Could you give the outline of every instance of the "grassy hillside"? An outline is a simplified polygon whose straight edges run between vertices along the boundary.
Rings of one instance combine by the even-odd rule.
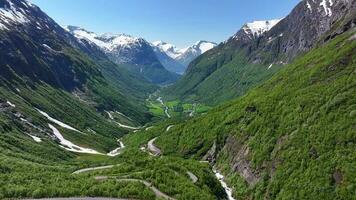
[[[163,131],[164,127],[155,127],[148,131],[143,130],[125,137],[124,142],[126,146],[121,155],[116,157],[109,157],[97,155],[73,154],[58,147],[55,143],[45,140],[41,143],[36,143],[18,130],[14,129],[0,136],[0,149],[2,153],[0,157],[0,198],[20,198],[31,197],[35,198],[54,197],[65,197],[82,196],[127,198],[151,200],[160,199],[146,186],[139,182],[124,181],[128,179],[143,180],[147,182],[169,196],[178,199],[225,199],[225,194],[208,165],[194,160],[188,160],[177,157],[155,157],[139,149],[141,144],[145,144],[156,131]],[[71,174],[76,170],[90,167],[114,165],[111,169],[100,170],[79,174]],[[198,180],[194,183],[188,175],[188,171],[197,176]],[[145,135],[148,137],[139,137]]]
[[[212,50],[201,56],[196,60],[191,63],[186,74],[178,82],[164,90],[162,94],[166,96],[170,99],[181,99],[187,102],[197,102],[211,105],[215,105],[245,94],[250,89],[260,84],[269,78],[283,66],[279,64],[274,64],[270,69],[269,67],[271,63],[257,64],[252,64],[248,59],[248,51],[239,47],[228,45],[220,45],[220,46]]]
[[[334,14],[329,16],[325,15],[318,7],[326,1],[320,0],[315,0],[311,5],[308,0],[303,0],[298,3],[290,13],[269,30],[260,35],[254,35],[249,32],[249,23],[242,27],[238,32],[215,48],[207,52],[192,62],[189,66],[186,73],[176,83],[164,90],[162,95],[170,100],[178,99],[186,102],[195,103],[201,103],[211,105],[217,105],[245,94],[249,90],[258,86],[270,78],[285,65],[293,61],[298,56],[348,30],[354,26],[355,16],[355,1],[337,1],[330,8]],[[317,10],[317,12],[310,12],[310,10]]]
[[[228,176],[229,183],[234,186],[235,195],[240,198],[267,199],[352,199],[355,195],[355,173],[354,169],[356,157],[354,152],[356,135],[355,125],[356,85],[356,50],[355,31],[350,31],[300,57],[279,72],[263,85],[249,92],[243,97],[212,110],[208,114],[183,123],[178,124],[169,132],[161,135],[156,142],[163,150],[164,154],[172,154],[201,159],[216,141],[217,147],[217,164]]]

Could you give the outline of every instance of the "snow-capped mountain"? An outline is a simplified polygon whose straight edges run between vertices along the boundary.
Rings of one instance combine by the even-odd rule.
[[[175,46],[176,45],[171,44],[161,41],[157,41],[152,43],[153,45],[154,46],[158,48],[162,51],[164,52],[170,57],[174,59],[179,56],[180,56],[182,52],[180,52],[182,51]]]
[[[204,41],[198,41],[197,43],[190,47],[183,49],[180,52],[182,53],[175,59],[177,60],[182,64],[187,67],[190,63],[192,61],[199,56],[211,49],[215,47],[217,44],[212,42]]]
[[[82,28],[74,26],[67,26],[66,30],[73,34],[77,38],[80,40],[85,40],[94,44],[101,48],[109,57],[117,63],[122,64],[124,63],[142,65],[151,63],[156,62],[155,57],[149,43],[143,39],[124,34],[116,34],[106,33],[100,35]],[[142,54],[142,52],[145,52],[145,56],[138,56],[138,54]]]
[[[268,31],[273,27],[279,22],[282,20],[280,19],[273,19],[275,20],[257,21],[253,21],[255,22],[245,24],[242,29],[243,29],[244,32],[254,37],[258,37],[264,33]]]
[[[65,29],[74,35],[78,40],[88,42],[94,44],[107,54],[108,57],[115,62],[121,64],[146,65],[161,64],[169,71],[179,74],[183,74],[190,62],[202,54],[216,46],[216,43],[205,41],[199,41],[195,44],[189,47],[182,49],[177,48],[175,45],[160,41],[151,43],[142,38],[135,37],[125,34],[113,34],[109,33],[103,34],[98,34],[76,26],[66,26]]]
[[[173,69],[177,73],[182,74],[190,63],[193,60],[202,54],[211,49],[215,47],[217,44],[212,42],[204,41],[199,41],[195,44],[189,47],[182,49],[177,48],[176,46],[165,42],[159,41],[155,42],[153,42],[152,45],[154,48],[156,53],[159,58],[162,57],[159,55],[165,54],[175,61],[176,64],[172,63],[171,60],[168,64],[165,60],[160,59],[162,63],[167,63],[167,65],[168,66],[165,65],[167,69],[171,66],[175,66],[179,65],[182,66],[178,69]]]
[[[274,19],[270,20],[264,20],[251,22],[244,25],[242,27],[239,31],[226,41],[224,42],[226,43],[232,40],[237,41],[241,43],[250,42],[255,39],[261,36],[265,33],[272,29],[275,25],[279,23],[282,19]]]
[[[186,67],[176,60],[174,58],[178,56],[179,54],[178,49],[173,45],[162,42],[156,42],[152,44],[152,47],[157,57],[165,68],[170,71],[179,74],[184,74]]]
[[[298,56],[308,51],[312,48],[328,41],[350,29],[355,27],[356,11],[356,0],[303,0],[294,8],[290,14],[280,20],[267,20],[245,24],[239,31],[223,43],[212,50],[207,52],[190,64],[184,76],[175,84],[167,89],[168,95],[177,96],[190,101],[195,100],[210,103],[220,98],[219,102],[227,101],[226,99],[239,96],[245,92],[246,88],[253,87],[261,81],[266,80],[273,74],[273,70],[277,71],[288,63],[292,61]],[[242,61],[243,64],[236,64],[237,60]],[[249,77],[254,77],[253,82]]]
[[[145,76],[148,80],[154,83],[160,83],[158,84],[167,83],[174,81],[177,77],[177,75],[170,72],[162,65],[150,43],[145,40],[146,39],[131,36],[126,34],[114,34],[110,33],[102,34],[97,34],[80,27],[72,26],[68,26],[64,28],[73,35],[80,41],[84,43],[89,43],[101,49],[101,51],[105,53],[109,59],[116,63],[120,64],[124,64],[129,70],[138,72]]]
[[[20,7],[16,6],[10,1],[9,2],[5,1],[1,1],[0,4],[1,7],[0,12],[0,29],[4,29],[9,30],[9,26],[20,24],[24,24],[29,23],[29,19],[25,16],[29,13],[26,13],[26,11]],[[27,2],[22,2],[22,6],[24,7],[28,7],[33,5]]]

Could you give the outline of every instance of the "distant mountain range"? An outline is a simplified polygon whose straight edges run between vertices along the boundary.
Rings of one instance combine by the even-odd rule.
[[[153,49],[152,50],[151,44],[144,39],[143,38],[139,38],[124,34],[104,34],[100,35],[82,28],[74,26],[68,26],[64,28],[76,37],[79,41],[88,43],[96,46],[104,53],[109,57],[109,59],[118,64],[122,64],[127,67],[127,69],[141,74],[147,79],[153,83],[160,84],[166,84],[174,82],[179,76],[173,72],[168,71],[161,63]]]
[[[179,74],[183,74],[190,63],[192,61],[207,51],[215,47],[217,44],[213,42],[203,41],[199,41],[195,44],[189,47],[183,49],[179,49],[175,46],[161,41],[156,41],[158,42],[153,42],[152,45],[153,46],[159,58],[161,58],[161,62],[166,64],[167,69],[172,70],[177,73]],[[165,54],[170,58],[166,58],[165,56],[159,56],[160,55]],[[176,66],[179,68],[173,68],[170,66]]]
[[[96,45],[101,49],[115,62],[121,64],[128,64],[142,66],[152,65],[154,63],[157,68],[160,62],[168,71],[179,74],[183,74],[191,61],[202,54],[216,46],[216,43],[204,41],[199,41],[195,44],[189,47],[182,49],[178,49],[173,45],[160,41],[151,43],[142,38],[135,37],[125,34],[114,34],[108,33],[100,35],[77,26],[67,26],[64,28],[80,40],[86,40]],[[141,72],[145,70],[144,68],[137,69]]]

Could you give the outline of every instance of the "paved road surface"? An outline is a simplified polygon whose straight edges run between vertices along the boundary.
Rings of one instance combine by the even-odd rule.
[[[116,179],[119,181],[135,182],[139,182],[143,184],[148,187],[155,193],[156,197],[161,198],[168,200],[177,200],[169,196],[162,192],[150,183],[146,181],[137,179]]]
[[[188,176],[189,176],[193,183],[196,183],[198,181],[198,177],[191,172],[189,171],[187,171]]]
[[[105,169],[109,169],[114,167],[114,165],[110,165],[106,166],[96,167],[81,169],[76,171],[71,174],[79,174],[91,171],[93,171]]]
[[[161,150],[157,147],[154,145],[154,143],[157,138],[157,137],[149,141],[147,147],[148,145],[148,149],[154,156],[158,156],[161,155]]]

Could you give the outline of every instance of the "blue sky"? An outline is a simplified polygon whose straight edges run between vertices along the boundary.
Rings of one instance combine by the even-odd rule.
[[[49,15],[62,25],[77,25],[98,33],[110,32],[113,33],[126,33],[135,36],[142,37],[150,41],[162,40],[176,45],[181,48],[192,44],[199,40],[207,40],[217,42],[222,42],[236,32],[244,23],[256,20],[261,20],[285,17],[300,0],[30,0],[39,6]]]

